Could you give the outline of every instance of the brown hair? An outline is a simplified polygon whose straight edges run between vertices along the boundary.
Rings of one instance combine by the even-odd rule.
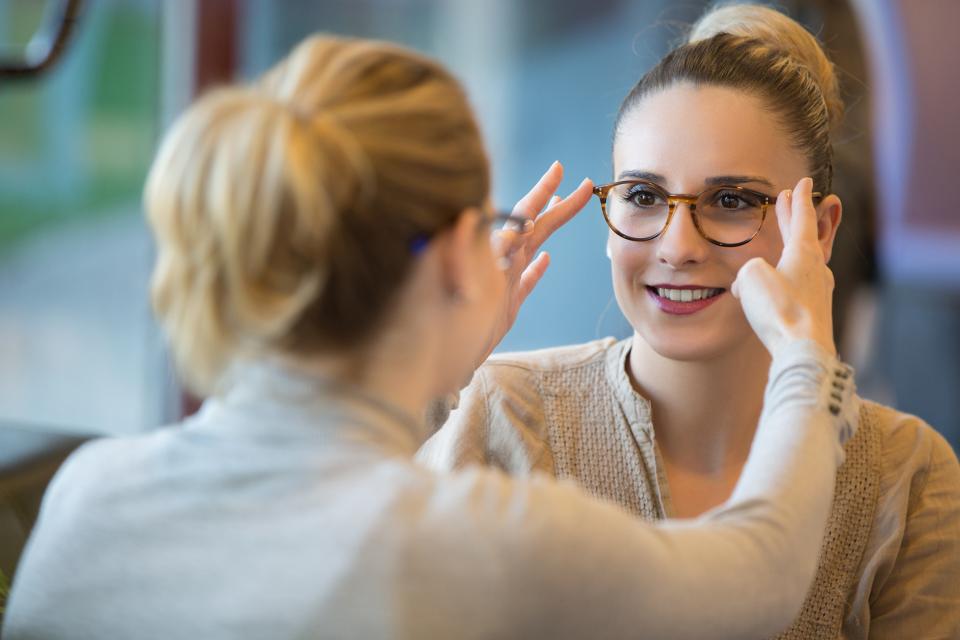
[[[776,116],[796,149],[806,155],[816,191],[830,193],[833,172],[831,130],[842,118],[843,106],[834,69],[817,40],[799,24],[780,12],[760,5],[734,4],[718,7],[705,14],[692,29],[687,42],[670,52],[635,85],[621,104],[614,129],[616,135],[624,118],[644,97],[682,82],[730,87],[752,93],[764,101]]]
[[[238,354],[269,350],[300,354],[354,348],[376,330],[415,259],[410,243],[436,232],[467,208],[481,206],[489,193],[489,168],[478,127],[461,87],[440,65],[407,49],[380,42],[315,36],[305,41],[254,85],[221,88],[203,97],[176,122],[162,143],[145,188],[146,209],[159,247],[152,285],[152,300],[186,382],[197,391],[211,392]]]

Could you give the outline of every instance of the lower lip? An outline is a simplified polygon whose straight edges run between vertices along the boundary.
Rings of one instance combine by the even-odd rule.
[[[709,298],[688,302],[674,301],[661,296],[653,289],[648,287],[647,292],[661,311],[673,315],[688,315],[696,313],[711,305],[724,295],[725,291]]]

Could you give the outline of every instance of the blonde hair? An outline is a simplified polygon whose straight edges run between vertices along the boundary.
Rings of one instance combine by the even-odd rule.
[[[174,358],[188,387],[202,393],[213,392],[227,369],[241,355],[274,350],[298,354],[354,348],[377,330],[414,259],[412,245],[455,220],[467,208],[481,206],[489,193],[489,167],[477,124],[460,85],[439,64],[404,48],[381,42],[318,36],[308,38],[255,84],[220,88],[201,98],[174,124],[162,144],[149,174],[144,201],[159,250],[150,291],[155,311],[170,340]]]
[[[842,119],[843,105],[834,68],[815,37],[791,18],[769,7],[752,4],[724,4],[709,11],[693,26],[686,42],[669,53],[634,86],[619,108],[615,133],[619,129],[626,114],[647,95],[684,81],[700,85],[728,86],[750,92],[761,98],[772,109],[795,147],[806,155],[816,191],[830,193],[833,173],[831,132]]]

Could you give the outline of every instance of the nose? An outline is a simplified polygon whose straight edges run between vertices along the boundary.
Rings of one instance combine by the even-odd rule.
[[[657,244],[656,258],[662,263],[677,268],[703,262],[709,251],[708,242],[702,236],[695,225],[689,203],[680,202],[675,205],[673,212],[668,221],[667,226],[656,240]]]

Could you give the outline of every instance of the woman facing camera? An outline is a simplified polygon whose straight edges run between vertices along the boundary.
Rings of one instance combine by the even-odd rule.
[[[475,463],[497,466],[516,476],[536,471],[576,481],[585,490],[648,520],[698,517],[725,501],[744,481],[744,465],[762,415],[770,358],[735,297],[733,285],[742,266],[757,257],[775,265],[784,244],[773,214],[777,193],[810,175],[817,222],[817,243],[827,261],[841,217],[841,201],[831,191],[831,130],[842,111],[833,70],[815,39],[794,21],[771,9],[741,4],[709,12],[693,29],[689,42],[671,52],[638,82],[623,102],[615,126],[612,182],[595,188],[609,231],[607,246],[616,298],[634,333],[629,338],[495,357],[479,370],[444,429],[425,446],[420,458],[441,469]],[[859,435],[848,443],[815,582],[798,617],[783,638],[960,638],[960,468],[947,442],[921,420],[867,401],[861,403]]]
[[[422,417],[431,398],[455,391],[508,328],[519,304],[546,268],[546,258],[530,259],[547,236],[588,202],[593,184],[586,180],[568,199],[551,199],[562,175],[555,165],[511,215],[496,214],[489,205],[489,168],[474,118],[458,83],[437,64],[406,50],[376,42],[319,37],[307,40],[256,84],[221,89],[204,97],[177,121],[163,143],[147,181],[146,206],[159,249],[151,294],[185,379],[210,397],[196,417],[148,435],[95,442],[73,455],[52,483],[13,585],[5,638],[603,638],[607,637],[746,638],[778,632],[796,614],[814,572],[843,444],[857,423],[850,371],[837,362],[829,329],[831,278],[822,256],[807,184],[770,207],[770,228],[780,224],[788,241],[777,269],[758,261],[741,270],[734,286],[750,322],[774,357],[752,453],[727,503],[690,522],[650,524],[573,486],[545,478],[513,479],[492,469],[440,474],[416,465],[413,456],[428,434]],[[492,245],[490,227],[498,220],[508,224]]]

